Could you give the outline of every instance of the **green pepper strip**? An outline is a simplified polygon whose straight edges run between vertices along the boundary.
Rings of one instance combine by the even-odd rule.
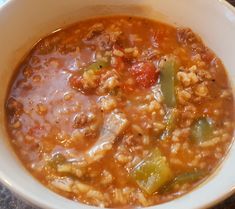
[[[171,107],[171,108],[176,106],[176,88],[175,90],[176,82],[176,77],[177,63],[175,58],[173,57],[168,57],[163,61],[161,61],[160,68],[160,81],[161,89],[164,99],[164,101],[167,106],[167,107]]]
[[[213,135],[214,127],[212,120],[209,118],[199,118],[198,120],[194,122],[191,128],[191,137],[192,139],[195,143],[199,144],[205,141],[212,139]]]

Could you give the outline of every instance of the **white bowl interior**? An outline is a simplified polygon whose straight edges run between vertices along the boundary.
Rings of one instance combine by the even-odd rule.
[[[11,0],[0,9],[0,77],[1,81],[0,96],[0,151],[1,155],[0,162],[0,178],[7,186],[27,200],[43,208],[84,208],[88,209],[93,207],[83,205],[66,199],[48,190],[32,177],[23,167],[11,149],[9,144],[4,126],[4,101],[8,84],[15,67],[27,52],[37,40],[54,30],[85,18],[93,17],[103,15],[110,15],[121,14],[142,16],[182,26],[188,26],[201,36],[204,41],[222,60],[228,71],[232,84],[235,84],[235,61],[234,57],[235,53],[235,10],[222,0],[199,0],[195,1],[191,0],[150,0],[134,0],[130,1],[122,0],[88,0],[84,1],[70,0],[64,1],[60,0],[40,1],[23,0],[19,1],[15,0]],[[234,143],[231,149],[225,160],[216,173],[203,185],[186,195],[173,201],[157,206],[158,209],[185,208],[189,209],[204,207],[216,202],[228,195],[235,189],[235,167],[233,163],[235,160],[235,146]]]

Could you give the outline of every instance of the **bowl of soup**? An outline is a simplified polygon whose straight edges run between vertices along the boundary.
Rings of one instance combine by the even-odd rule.
[[[35,2],[24,0],[7,2],[0,10],[1,47],[0,52],[0,75],[2,86],[0,91],[1,103],[0,118],[1,122],[0,141],[0,179],[10,189],[30,203],[41,208],[131,208],[146,207],[163,209],[168,208],[205,208],[214,204],[232,194],[235,186],[233,162],[235,158],[233,141],[234,133],[234,99],[233,95],[235,42],[235,11],[230,5],[222,1],[177,1],[177,6],[173,0],[147,1],[90,1],[82,2],[71,0],[65,2],[59,1]]]

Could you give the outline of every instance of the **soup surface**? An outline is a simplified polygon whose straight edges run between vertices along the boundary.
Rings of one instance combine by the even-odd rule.
[[[162,23],[140,18],[120,16],[116,17],[100,18],[83,21],[51,34],[38,42],[19,66],[10,86],[6,102],[6,124],[13,147],[27,169],[44,185],[54,191],[70,199],[87,204],[105,207],[131,207],[155,205],[171,200],[191,190],[210,175],[225,155],[233,136],[234,103],[226,72],[219,58],[202,43],[201,39],[189,29],[173,27]]]

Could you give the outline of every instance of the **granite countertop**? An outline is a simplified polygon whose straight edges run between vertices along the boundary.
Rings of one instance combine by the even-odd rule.
[[[37,209],[35,208],[34,208],[25,203],[24,201],[17,197],[13,194],[4,186],[0,183],[0,209]],[[230,197],[224,201],[220,203],[212,208],[210,209],[235,209],[235,193],[234,195]],[[228,0],[229,2],[235,6],[235,0]],[[0,0],[0,6],[4,1],[6,0]]]

